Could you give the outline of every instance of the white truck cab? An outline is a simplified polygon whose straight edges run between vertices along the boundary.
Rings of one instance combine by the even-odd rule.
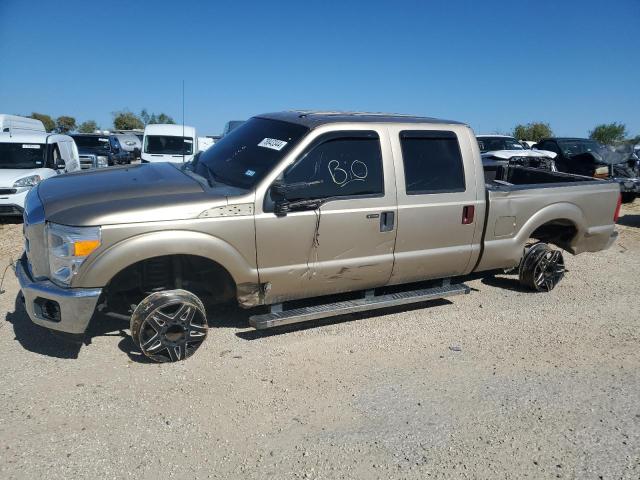
[[[13,115],[4,114],[0,114],[0,132],[5,133],[16,134],[21,133],[46,132],[44,125],[41,121],[36,119]]]
[[[141,157],[142,163],[159,162],[176,162],[180,163],[192,161],[194,156],[198,151],[198,139],[195,127],[171,124],[154,124],[145,126]]]
[[[55,134],[47,134],[43,128],[42,132],[34,131],[27,133],[0,133],[0,216],[18,216],[23,214],[25,198],[29,190],[43,180],[58,174],[80,170],[78,150],[71,136]]]

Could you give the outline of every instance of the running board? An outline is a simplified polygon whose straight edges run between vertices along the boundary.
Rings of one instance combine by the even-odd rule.
[[[323,318],[358,312],[395,306],[415,303],[469,293],[471,289],[464,284],[447,284],[436,287],[374,296],[372,289],[366,292],[365,298],[286,310],[282,311],[282,304],[272,305],[271,312],[266,314],[254,315],[249,318],[250,325],[257,329],[264,329]]]

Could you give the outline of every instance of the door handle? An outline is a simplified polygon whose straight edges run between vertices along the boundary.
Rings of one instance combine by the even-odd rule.
[[[392,231],[394,228],[395,216],[395,212],[391,211],[382,212],[380,218],[380,231],[385,232]]]
[[[473,205],[463,206],[462,220],[462,224],[469,224],[473,223],[474,219],[475,208]]]

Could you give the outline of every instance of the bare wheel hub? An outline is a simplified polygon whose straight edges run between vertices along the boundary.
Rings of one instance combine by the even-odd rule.
[[[207,336],[207,326],[206,319],[196,305],[186,302],[176,302],[162,305],[149,312],[144,319],[140,327],[139,343],[141,349],[145,355],[159,362],[165,362],[182,360],[194,353]]]

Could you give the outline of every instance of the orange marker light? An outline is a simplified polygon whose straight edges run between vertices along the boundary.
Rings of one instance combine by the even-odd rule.
[[[74,242],[73,255],[80,257],[87,256],[100,246],[100,240],[83,240]]]

